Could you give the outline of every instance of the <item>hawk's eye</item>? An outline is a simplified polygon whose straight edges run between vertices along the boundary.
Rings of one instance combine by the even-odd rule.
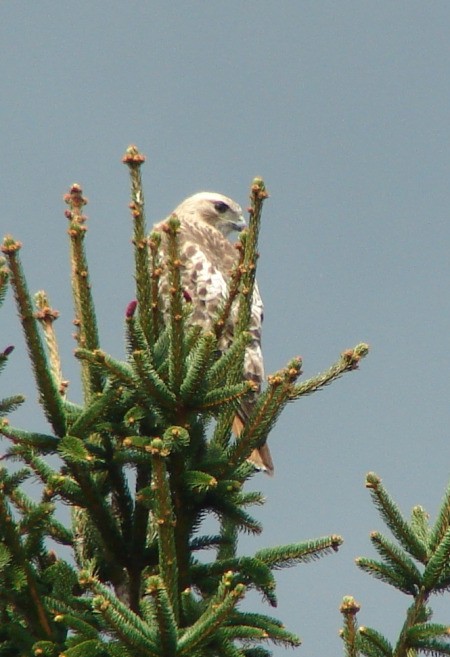
[[[215,209],[221,214],[225,213],[228,209],[229,211],[229,206],[225,203],[221,201],[219,201],[214,204]]]

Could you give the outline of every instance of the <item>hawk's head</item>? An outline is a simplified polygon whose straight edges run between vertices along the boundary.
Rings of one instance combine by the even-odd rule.
[[[232,231],[240,231],[246,227],[246,222],[243,216],[241,207],[231,199],[218,193],[208,192],[200,192],[184,200],[175,210],[175,214],[188,217],[190,215],[197,220],[203,221],[220,231],[224,236],[228,236]]]

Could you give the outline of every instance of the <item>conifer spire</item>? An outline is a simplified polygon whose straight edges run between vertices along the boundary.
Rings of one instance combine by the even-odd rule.
[[[16,472],[0,469],[0,654],[16,657],[31,654],[47,657],[161,657],[186,656],[261,657],[268,655],[267,642],[293,647],[301,640],[271,616],[243,611],[241,602],[249,589],[256,589],[272,607],[277,603],[274,570],[337,552],[343,538],[337,535],[266,548],[249,557],[238,555],[239,532],[261,533],[261,525],[247,509],[264,501],[260,493],[246,491],[246,482],[256,473],[247,456],[266,439],[287,402],[314,391],[353,369],[367,352],[366,344],[347,351],[327,372],[301,384],[301,358],[292,358],[284,368],[269,377],[266,388],[257,394],[252,383],[242,379],[242,364],[249,339],[250,305],[255,281],[258,236],[266,190],[261,178],[252,182],[249,227],[238,244],[239,256],[230,278],[229,294],[209,332],[191,324],[192,302],[181,284],[177,217],[170,217],[165,226],[169,244],[167,257],[161,257],[159,233],[148,236],[140,169],[145,159],[133,145],[122,159],[130,171],[136,291],[125,312],[126,361],[119,360],[101,347],[85,249],[86,230],[85,201],[80,185],[72,185],[67,196],[71,253],[71,277],[78,345],[75,354],[80,363],[84,397],[82,405],[71,402],[61,373],[62,365],[53,324],[56,315],[45,293],[38,293],[36,315],[19,258],[20,243],[8,236],[2,247],[8,266],[0,265],[0,302],[10,277],[42,406],[50,425],[48,434],[16,429],[3,419],[0,432],[11,444],[7,458],[20,460],[24,467]],[[436,548],[424,580],[430,587],[444,585],[447,540],[444,515],[432,536]],[[231,348],[222,355],[217,348],[233,303],[239,303],[238,329]],[[231,422],[236,409],[249,394],[257,400],[240,437],[232,437]],[[30,500],[21,486],[33,476],[41,482],[41,500]],[[214,537],[204,533],[202,521],[211,514],[220,520],[220,530]],[[73,509],[71,523],[57,521],[54,511],[61,502]],[[23,401],[19,395],[2,400],[0,408],[5,414]],[[70,552],[69,559],[47,548],[50,538]],[[160,283],[162,271],[169,273],[169,294],[163,300]],[[0,370],[5,367],[13,349],[7,346],[0,354]],[[403,558],[404,570],[411,579],[413,567]],[[414,550],[418,555],[424,538],[417,539]],[[163,321],[162,307],[168,308],[167,321]],[[408,541],[412,530],[401,534]]]

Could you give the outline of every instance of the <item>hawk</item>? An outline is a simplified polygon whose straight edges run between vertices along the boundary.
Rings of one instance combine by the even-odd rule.
[[[235,201],[218,193],[200,192],[184,200],[174,211],[180,223],[178,242],[182,265],[181,274],[183,290],[191,298],[193,309],[190,321],[206,330],[211,330],[218,311],[227,297],[230,273],[238,258],[238,252],[227,237],[234,231],[241,231],[246,225],[241,208]],[[264,377],[264,371],[261,347],[261,328],[263,316],[263,306],[257,285],[255,285],[252,302],[251,317],[249,329],[252,339],[245,351],[244,370],[244,377],[255,382],[259,391]],[[234,303],[219,342],[219,347],[223,354],[232,345],[239,307]],[[253,451],[248,460],[257,468],[272,475],[274,469],[268,446],[265,444]],[[248,407],[240,409],[233,423],[233,431],[238,436],[242,430],[248,411]],[[163,228],[165,220],[154,226],[154,230],[163,234],[161,245],[163,256],[165,253],[165,242]],[[160,285],[164,297],[168,299],[168,283],[164,276]]]

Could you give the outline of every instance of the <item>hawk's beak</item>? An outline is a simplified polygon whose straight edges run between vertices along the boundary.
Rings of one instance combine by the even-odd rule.
[[[234,222],[231,224],[232,230],[238,231],[239,232],[243,230],[243,229],[247,227],[247,224],[245,218],[241,215],[238,220]]]

